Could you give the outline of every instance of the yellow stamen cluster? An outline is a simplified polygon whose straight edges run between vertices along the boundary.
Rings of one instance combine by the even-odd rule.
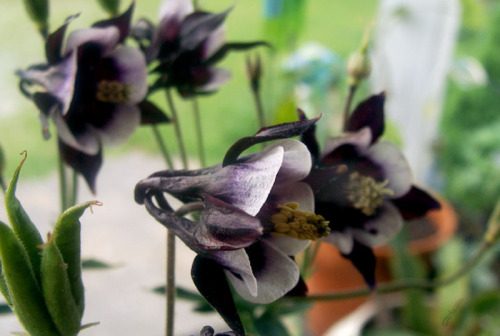
[[[101,80],[97,85],[97,91],[96,96],[97,100],[104,102],[113,103],[121,103],[129,101],[130,92],[130,88],[128,86],[124,85],[117,81]]]
[[[271,221],[274,225],[274,231],[271,232],[271,235],[281,237],[290,237],[301,240],[316,240],[319,238],[327,236],[330,232],[329,223],[320,215],[311,212],[300,210],[298,209],[299,204],[295,202],[290,202],[278,206],[279,212],[271,216]]]
[[[374,178],[367,176],[360,175],[358,172],[354,172],[349,175],[348,190],[348,199],[354,207],[361,210],[365,215],[370,216],[375,214],[377,208],[382,205],[383,199],[386,196],[393,196],[393,191],[387,187],[388,179],[381,182],[376,182]]]

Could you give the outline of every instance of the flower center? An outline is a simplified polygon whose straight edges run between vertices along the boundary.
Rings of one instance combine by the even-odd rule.
[[[279,212],[271,216],[271,221],[274,225],[274,231],[271,232],[271,235],[281,237],[290,237],[301,240],[315,240],[328,235],[330,231],[329,224],[322,216],[311,212],[300,210],[298,209],[299,204],[295,202],[290,202],[278,206]]]
[[[97,100],[104,102],[113,103],[121,103],[129,101],[130,89],[128,86],[124,85],[117,81],[101,80],[97,85],[97,91],[96,96]]]
[[[349,175],[349,180],[347,188],[348,192],[347,198],[352,203],[353,207],[362,211],[362,213],[368,216],[374,215],[377,208],[382,204],[384,196],[391,196],[394,194],[392,190],[386,187],[389,181],[387,179],[381,182],[377,182],[374,178],[367,176],[360,175],[358,172],[354,172]]]

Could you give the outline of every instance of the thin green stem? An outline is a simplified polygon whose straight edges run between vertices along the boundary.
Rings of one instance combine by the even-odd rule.
[[[176,290],[175,289],[175,234],[168,230],[167,231],[166,258],[167,259],[166,272],[166,336],[174,336],[174,321],[175,299]]]
[[[7,187],[3,178],[3,177],[0,176],[0,187],[3,193],[5,194],[6,192]]]
[[[173,100],[170,90],[167,89],[166,92],[167,101],[173,117],[174,126],[175,132],[179,147],[181,158],[183,164],[183,168],[186,169],[188,168],[187,157],[182,136],[179,119],[178,116]]]
[[[199,110],[199,106],[196,97],[194,97],[190,100],[192,100],[193,111],[196,131],[199,156],[201,166],[204,167],[206,166],[206,162],[204,146],[203,135],[202,131],[201,118]]]
[[[256,109],[258,119],[259,127],[262,128],[266,125],[264,112],[263,105],[260,93],[258,90],[252,90],[253,96],[254,101]]]
[[[68,195],[66,169],[60,153],[58,150],[59,155],[58,156],[58,167],[59,179],[60,195],[61,209],[61,213],[65,211],[68,207]]]
[[[467,273],[473,268],[489,249],[495,245],[484,241],[477,253],[460,268],[450,275],[431,281],[411,279],[390,283],[391,284],[380,285],[376,290],[372,291],[366,288],[361,288],[348,291],[330,293],[326,294],[310,295],[306,297],[298,298],[294,298],[295,300],[308,301],[316,301],[339,300],[363,296],[367,296],[374,293],[382,294],[412,289],[423,289],[421,290],[433,289],[445,286],[452,283]]]
[[[152,129],[156,142],[157,142],[163,157],[164,157],[165,161],[166,164],[169,169],[174,169],[173,163],[171,157],[164,141],[159,130],[157,125],[152,125]]]
[[[72,206],[76,205],[77,201],[78,189],[78,176],[76,171],[74,170],[72,170],[72,185],[71,196],[69,200],[68,207],[72,207]]]
[[[350,114],[350,109],[353,99],[353,98],[358,86],[356,85],[350,85],[349,87],[349,91],[348,95],[344,109],[343,124],[343,131],[346,131],[348,126],[348,122]]]

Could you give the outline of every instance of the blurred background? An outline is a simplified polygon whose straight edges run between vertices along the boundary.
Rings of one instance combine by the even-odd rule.
[[[412,277],[433,278],[447,274],[458,267],[477,249],[485,229],[485,224],[500,195],[500,0],[382,0],[378,1],[276,0],[207,0],[198,2],[206,11],[217,12],[233,7],[226,21],[227,41],[268,40],[274,47],[230,54],[221,65],[231,71],[233,78],[216,93],[199,99],[208,165],[220,162],[229,146],[240,137],[255,133],[259,128],[245,67],[246,57],[259,54],[263,61],[262,96],[267,124],[296,120],[296,108],[301,107],[309,117],[324,114],[318,130],[320,139],[339,134],[341,117],[348,91],[346,69],[347,57],[358,48],[367,30],[371,32],[369,51],[373,72],[356,93],[355,103],[373,93],[386,92],[386,137],[402,147],[413,169],[416,182],[433,190],[450,206],[451,219],[438,220],[451,223],[444,231],[434,226],[429,232],[407,229],[394,242],[391,254],[378,264],[386,264],[390,274],[384,280]],[[380,298],[351,302],[353,318],[348,318],[347,303],[339,301],[336,306],[317,306],[323,316],[335,315],[336,326],[310,319],[308,334],[343,335],[499,335],[500,292],[497,287],[500,271],[498,250],[491,253],[469,274],[453,284],[426,296],[419,292],[408,291],[385,301],[385,313],[380,315]],[[135,276],[143,280],[155,273],[138,291],[147,292],[150,287],[161,284],[163,228],[149,219],[143,209],[133,204],[132,189],[136,181],[163,167],[151,130],[145,127],[138,130],[124,146],[105,149],[104,167],[97,180],[97,193],[94,197],[86,190],[81,191],[80,200],[95,198],[115,204],[120,216],[116,217],[110,206],[99,220],[99,208],[93,217],[85,217],[94,230],[84,239],[84,254],[129,268],[101,272],[116,272],[116,282]],[[43,141],[37,109],[19,91],[15,70],[44,61],[42,40],[25,13],[22,1],[2,1],[0,5],[0,140],[5,164],[4,175],[7,180],[19,162],[19,152],[27,150],[30,158],[24,168],[19,197],[48,231],[58,208],[55,172],[57,167],[56,140]],[[53,31],[70,15],[80,12],[80,17],[71,23],[70,30],[86,27],[107,15],[94,0],[51,0],[50,26]],[[147,293],[131,310],[138,312],[150,304],[159,309],[124,322],[122,335],[161,335],[162,305],[160,295]],[[198,165],[191,105],[176,95],[176,102],[192,169]],[[178,314],[179,324],[189,324],[178,335],[194,334],[205,324],[213,323],[224,326],[218,317],[201,315],[199,328],[192,325],[189,305]],[[142,17],[158,22],[159,0],[136,0],[133,22]],[[435,233],[441,236],[423,252],[407,251],[412,241],[420,241]],[[190,286],[189,267],[192,255],[184,248],[180,273],[181,283]],[[178,153],[172,125],[160,126],[172,154]],[[0,330],[5,333],[14,329],[15,318],[0,315]],[[92,221],[98,221],[109,229],[109,237],[99,244],[95,243],[103,234]],[[129,234],[119,239],[122,245],[112,247],[115,233],[130,229]],[[164,96],[158,93],[152,99],[168,112]],[[140,243],[141,225],[153,228]],[[149,321],[141,324],[142,331],[131,331],[134,320]],[[290,329],[299,335],[299,329],[292,318]],[[337,277],[348,283],[345,273],[338,271]],[[115,327],[124,316],[115,314]],[[140,265],[145,267],[140,275],[135,271]],[[122,1],[121,7],[124,11],[129,4]],[[135,206],[138,213],[126,213]],[[123,252],[123,248],[143,251]],[[342,310],[337,316],[332,309]],[[158,241],[153,250],[151,241]],[[101,283],[98,274],[95,286]]]

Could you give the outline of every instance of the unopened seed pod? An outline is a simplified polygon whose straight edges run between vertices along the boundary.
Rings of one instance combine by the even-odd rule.
[[[39,246],[44,243],[37,228],[32,222],[20,203],[15,194],[21,169],[26,159],[26,155],[17,168],[7,189],[5,197],[5,201],[7,213],[10,225],[26,251],[28,258],[36,280],[40,285],[40,268],[41,258]]]
[[[61,253],[57,248],[51,236],[43,248],[41,270],[42,290],[45,303],[54,323],[62,336],[72,336],[77,335],[80,330],[81,318],[80,312],[74,300],[67,272],[67,266],[64,262]]]
[[[36,281],[26,253],[13,231],[5,224],[0,221],[0,258],[2,261],[2,269],[14,311],[22,325],[31,336],[60,336],[45,305],[41,290]]]
[[[67,209],[59,218],[53,232],[53,236],[55,244],[61,253],[64,263],[67,264],[67,272],[72,294],[75,302],[79,309],[81,315],[83,315],[84,307],[84,288],[82,280],[81,259],[81,254],[80,250],[81,244],[81,227],[79,219],[87,208],[93,205],[101,205],[96,201],[90,201]]]

